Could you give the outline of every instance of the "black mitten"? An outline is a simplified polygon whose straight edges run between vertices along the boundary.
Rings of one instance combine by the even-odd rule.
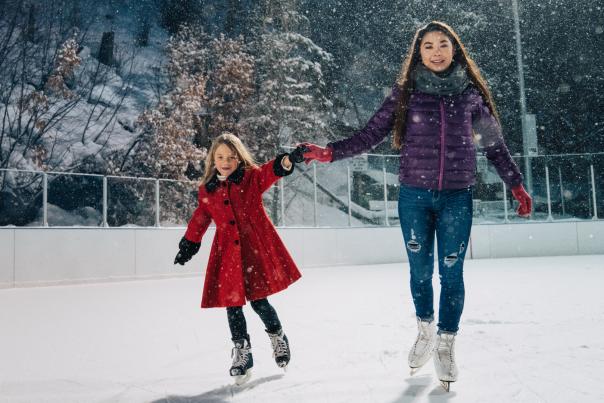
[[[183,265],[187,262],[199,251],[201,243],[195,243],[190,241],[183,237],[179,243],[179,251],[174,260],[174,264],[178,264]]]
[[[299,145],[290,153],[289,154],[289,158],[291,162],[296,163],[300,163],[304,161],[305,159],[303,154],[311,150],[307,146],[303,145]]]

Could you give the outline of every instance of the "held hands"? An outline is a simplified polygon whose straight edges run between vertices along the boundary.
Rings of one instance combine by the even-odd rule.
[[[519,202],[519,206],[517,210],[517,214],[522,217],[528,218],[530,216],[532,209],[532,200],[530,196],[526,191],[522,184],[520,184],[515,187],[511,189],[512,194],[515,199]]]
[[[329,147],[324,148],[314,144],[308,143],[302,143],[301,146],[305,146],[308,151],[304,152],[303,156],[306,163],[310,163],[312,160],[316,160],[320,162],[331,162],[333,158],[333,150]]]
[[[201,243],[195,243],[190,241],[183,237],[179,243],[179,251],[175,257],[174,264],[178,264],[183,265],[187,262],[199,251]]]
[[[304,144],[300,144],[290,153],[289,154],[289,158],[292,163],[300,163],[304,161],[305,159],[305,153],[309,152],[311,150]]]

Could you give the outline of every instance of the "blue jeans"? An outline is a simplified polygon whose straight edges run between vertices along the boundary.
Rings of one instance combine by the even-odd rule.
[[[438,328],[442,331],[454,333],[458,331],[459,323],[463,309],[465,293],[463,277],[463,264],[468,245],[472,222],[472,188],[439,191],[411,187],[401,184],[398,205],[400,222],[410,266],[410,279],[411,291],[417,316],[423,320],[430,320],[434,318],[432,277],[434,269],[434,242],[436,233],[438,249],[438,263],[441,291],[439,303]]]

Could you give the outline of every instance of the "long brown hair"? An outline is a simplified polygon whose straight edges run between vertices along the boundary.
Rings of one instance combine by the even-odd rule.
[[[395,149],[400,149],[404,141],[406,129],[406,118],[409,100],[414,88],[413,72],[417,64],[421,61],[420,48],[421,42],[425,34],[436,31],[443,32],[451,41],[454,48],[454,53],[453,57],[454,61],[465,67],[469,78],[471,82],[478,90],[481,94],[490,111],[499,123],[499,117],[490,91],[487,83],[480,72],[476,64],[469,55],[459,37],[450,26],[442,22],[437,21],[433,21],[417,30],[407,54],[396,82],[401,91],[401,95],[397,109],[393,132],[393,139],[392,144]]]
[[[216,168],[214,164],[214,156],[218,147],[223,144],[229,147],[237,156],[240,165],[243,164],[245,170],[253,167],[257,167],[257,165],[249,151],[237,136],[229,132],[224,132],[214,139],[208,152],[205,161],[204,175],[202,180],[202,184],[206,184],[213,176],[216,172]]]

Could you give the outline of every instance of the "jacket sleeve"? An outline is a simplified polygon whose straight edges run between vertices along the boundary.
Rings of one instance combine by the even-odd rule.
[[[200,243],[212,220],[206,206],[208,200],[204,190],[200,187],[198,194],[198,206],[194,212],[188,224],[184,237],[188,240],[195,243]]]
[[[266,163],[255,169],[252,173],[252,181],[255,187],[260,190],[260,193],[263,193],[282,177],[289,175],[293,172],[295,164],[293,162],[290,170],[285,169],[282,165],[283,158],[289,154],[283,153],[285,154],[280,154],[274,159]]]
[[[327,146],[332,149],[332,161],[334,161],[350,157],[370,150],[380,143],[391,131],[394,125],[396,110],[401,94],[398,85],[395,83],[390,94],[386,98],[380,107],[370,119],[363,129],[357,132],[347,139],[329,143]]]
[[[523,182],[523,178],[516,163],[513,160],[505,143],[502,133],[501,127],[485,103],[481,95],[476,91],[474,95],[475,105],[472,115],[472,128],[476,135],[478,146],[485,154],[487,158],[495,167],[500,178],[511,188],[515,187]]]

